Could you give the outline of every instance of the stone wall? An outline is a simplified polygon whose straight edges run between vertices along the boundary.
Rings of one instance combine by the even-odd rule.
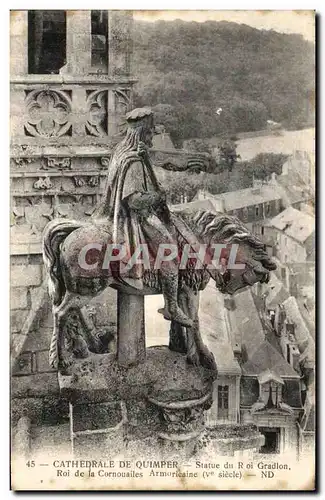
[[[51,311],[46,284],[44,280],[44,271],[41,254],[29,254],[11,256],[11,300],[10,304],[11,322],[11,366],[12,370],[11,389],[12,400],[11,404],[12,416],[14,424],[21,416],[28,415],[34,423],[43,421],[46,415],[56,418],[60,415],[63,402],[60,401],[57,374],[49,366],[48,355],[51,333]]]
[[[21,350],[26,340],[28,334],[33,330],[38,328],[38,323],[41,316],[47,311],[47,291],[43,284],[44,280],[44,271],[41,255],[27,254],[22,255],[11,255],[11,268],[10,272],[11,288],[10,306],[11,324],[12,355],[14,359]],[[22,372],[26,371],[26,366],[32,364],[21,361]]]
[[[12,256],[11,265],[11,326],[12,378],[11,387],[13,420],[15,421],[25,414],[35,423],[41,422],[56,423],[67,416],[68,408],[67,402],[60,397],[57,372],[49,366],[49,349],[53,328],[53,321],[50,301],[48,296],[45,272],[42,262],[42,255],[26,255]],[[108,289],[100,295],[89,302],[86,312],[96,329],[104,329],[110,333],[113,339],[116,338],[117,306],[116,290]],[[114,349],[114,340],[110,344],[110,349]]]

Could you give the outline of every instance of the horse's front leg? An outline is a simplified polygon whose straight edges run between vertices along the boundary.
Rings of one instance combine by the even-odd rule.
[[[178,302],[179,306],[188,317],[193,320],[193,325],[191,327],[183,328],[183,334],[186,338],[186,347],[187,359],[190,364],[196,365],[200,365],[200,360],[199,353],[197,348],[196,339],[196,331],[198,327],[198,319],[199,297],[198,293],[196,293],[191,289],[187,287],[183,286],[179,293],[178,298]]]
[[[203,341],[200,330],[199,313],[199,292],[194,292],[191,288],[184,287],[179,296],[179,304],[182,309],[193,321],[192,327],[186,329],[187,333],[187,359],[190,364],[196,365],[200,365],[210,370],[218,371],[213,354],[207,347]]]

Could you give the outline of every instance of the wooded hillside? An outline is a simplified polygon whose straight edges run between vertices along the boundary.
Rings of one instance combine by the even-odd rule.
[[[266,119],[281,122],[285,128],[301,128],[314,123],[314,45],[299,35],[291,35],[265,30],[258,30],[249,26],[230,22],[209,22],[201,23],[177,21],[160,21],[153,23],[136,21],[134,28],[134,73],[139,79],[136,89],[135,102],[136,106],[149,105],[155,107],[157,121],[164,124],[179,145],[183,139],[194,137],[209,137],[223,133],[227,135],[241,131],[259,130],[266,127]],[[215,113],[220,107],[222,111],[219,115]]]

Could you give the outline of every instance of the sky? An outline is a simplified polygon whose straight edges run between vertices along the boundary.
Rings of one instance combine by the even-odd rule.
[[[140,11],[134,11],[134,19],[152,22],[158,20],[171,20],[180,19],[186,21],[195,21],[200,22],[211,21],[222,21],[220,20],[230,21],[242,24],[246,24],[259,29],[271,29],[285,33],[297,33],[301,34],[310,41],[314,41],[314,11],[302,10],[298,11],[262,10],[264,11],[248,10],[219,11],[207,10],[194,11],[192,10],[169,10],[162,11],[156,10],[152,11],[146,10]]]

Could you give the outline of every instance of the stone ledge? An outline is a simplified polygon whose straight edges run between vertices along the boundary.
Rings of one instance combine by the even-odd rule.
[[[127,369],[120,367],[117,363],[115,355],[111,354],[91,354],[88,358],[76,360],[71,368],[71,374],[67,375],[59,374],[59,380],[62,396],[72,401],[99,402],[110,401],[117,399],[127,400],[131,395],[136,398],[146,398],[151,397],[167,402],[186,400],[196,400],[211,392],[213,379],[217,376],[215,372],[188,364],[185,355],[172,351],[166,346],[157,346],[146,349],[146,361],[135,366],[131,366]]]
[[[135,76],[122,75],[115,78],[111,76],[103,74],[95,74],[85,75],[57,74],[53,75],[32,75],[28,74],[11,76],[10,80],[10,84],[15,85],[37,85],[39,86],[51,84],[90,84],[99,86],[108,84],[114,88],[123,85],[129,85],[131,86],[139,80]]]

